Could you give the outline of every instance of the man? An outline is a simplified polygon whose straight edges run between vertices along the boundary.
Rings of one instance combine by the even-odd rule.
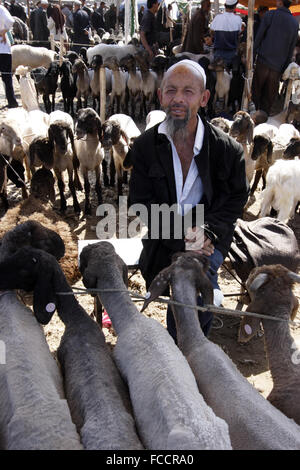
[[[156,50],[156,39],[155,20],[155,16],[159,8],[159,4],[158,0],[147,0],[147,11],[143,14],[142,21],[140,27],[140,39],[143,46],[148,52],[151,60],[152,59]]]
[[[182,52],[189,52],[197,54],[204,54],[204,37],[208,32],[208,25],[210,6],[210,0],[202,0],[201,8],[194,13],[190,22],[188,28],[184,41],[182,48]]]
[[[65,4],[63,8],[62,7],[62,12],[64,15],[66,19],[66,27],[69,31],[72,27],[73,28],[73,11],[72,5]]]
[[[293,53],[298,37],[298,22],[292,15],[289,9],[291,2],[288,0],[276,0],[277,9],[272,11],[266,12],[263,17],[256,36],[254,46],[254,55],[257,55],[256,64],[253,79],[253,100],[257,109],[260,109],[270,114],[272,104],[276,98],[278,94],[280,76],[291,61]]]
[[[101,28],[105,29],[105,20],[103,14],[103,7],[102,9],[101,6],[98,8],[92,13],[91,18],[91,24],[94,30],[97,32],[99,28]],[[103,2],[100,3],[103,4]]]
[[[4,6],[0,5],[0,67],[1,77],[4,84],[6,97],[8,104],[9,108],[19,107],[14,94],[12,78],[12,65],[11,46],[7,37],[7,33],[12,27],[14,20],[8,10]]]
[[[73,38],[73,42],[76,44],[72,46],[72,50],[79,53],[83,43],[89,45],[89,35],[90,23],[88,14],[83,10],[81,8],[81,3],[79,0],[75,0],[74,3],[73,26],[74,33]]]
[[[86,4],[86,0],[81,0],[81,6],[82,10],[86,12],[88,14],[89,18],[91,18],[92,10],[88,7],[84,4]]]
[[[11,15],[17,17],[26,23],[27,19],[26,13],[24,8],[22,5],[18,4],[15,3],[15,0],[11,0],[10,6],[10,10],[9,10]]]
[[[116,24],[116,6],[113,4],[111,4],[108,11],[105,14],[105,24],[108,31],[111,29],[113,29],[114,31]]]
[[[33,40],[36,41],[33,45],[43,47],[49,47],[49,41],[48,43],[49,34],[49,30],[47,26],[47,18],[46,11],[49,4],[47,0],[42,0],[38,3],[38,7],[34,15],[33,28],[32,32],[33,34]]]
[[[265,14],[269,9],[267,6],[259,6],[257,10],[257,12],[254,16],[253,33],[254,39],[255,39],[260,25],[263,17]]]
[[[225,5],[225,12],[221,14],[216,15],[209,28],[214,32],[214,57],[223,59],[227,67],[231,67],[233,62],[237,56],[237,51],[239,36],[242,26],[242,21],[240,17],[234,13],[235,8],[237,4],[237,0],[226,0]]]
[[[194,61],[184,60],[168,68],[158,92],[160,103],[167,115],[164,122],[153,127],[136,139],[131,151],[133,166],[130,184],[130,204],[144,204],[149,214],[144,220],[148,227],[149,239],[143,239],[143,248],[140,260],[140,268],[148,288],[154,277],[164,268],[170,264],[172,255],[177,251],[194,250],[209,257],[212,272],[209,275],[215,289],[218,289],[217,278],[217,271],[231,244],[236,219],[241,216],[248,196],[248,185],[245,173],[245,165],[242,147],[230,137],[201,119],[197,112],[200,107],[205,107],[211,94],[205,89],[206,79],[203,68]],[[177,203],[181,225],[184,225],[184,218],[197,213],[200,204],[204,204],[204,227],[198,227],[193,223],[187,234],[176,240],[175,227],[171,223],[170,237],[164,237],[159,223],[159,239],[150,239],[154,222],[149,216],[153,204],[167,204],[169,207]],[[212,314],[200,315],[200,320],[204,333],[208,335]],[[172,313],[167,311],[167,325],[170,333],[174,338],[176,334]],[[186,203],[192,206],[192,213],[187,211]]]

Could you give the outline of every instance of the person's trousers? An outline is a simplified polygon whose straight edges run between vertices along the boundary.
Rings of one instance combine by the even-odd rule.
[[[278,95],[279,84],[281,73],[270,68],[266,65],[257,60],[256,64],[253,78],[252,91],[252,95],[253,101],[257,110],[264,110],[269,116],[273,102],[275,101]]]
[[[9,107],[14,107],[18,106],[18,104],[14,94],[12,76],[12,58],[11,54],[0,54],[0,67],[1,77],[5,87],[5,92]]]
[[[218,282],[218,276],[217,272],[224,259],[222,253],[217,249],[215,249],[213,254],[209,258],[210,264],[210,268],[207,275],[211,282],[214,289],[220,289]],[[198,314],[200,325],[205,336],[209,336],[208,335],[212,323],[213,315],[210,311],[204,312],[198,311]],[[174,340],[177,344],[177,339],[176,326],[174,317],[170,304],[167,310],[167,330]],[[200,295],[197,300],[198,306],[203,306],[202,298]]]

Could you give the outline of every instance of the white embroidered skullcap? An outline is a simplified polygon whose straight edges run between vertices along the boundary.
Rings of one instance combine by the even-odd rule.
[[[173,70],[177,67],[182,65],[190,68],[194,71],[192,72],[196,72],[201,75],[204,83],[204,89],[206,86],[206,75],[204,70],[203,67],[193,60],[188,59],[184,59],[176,63],[170,67],[167,71],[168,72]]]

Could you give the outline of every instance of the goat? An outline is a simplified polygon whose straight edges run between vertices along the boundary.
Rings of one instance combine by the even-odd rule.
[[[72,63],[68,60],[64,60],[60,67],[60,71],[61,79],[60,86],[63,98],[64,112],[69,113],[74,117],[74,112],[73,103],[75,96],[76,98],[77,90],[76,82],[74,79],[72,69]]]
[[[87,67],[84,62],[80,59],[76,59],[72,68],[72,72],[77,74],[76,84],[77,90],[76,96],[77,98],[77,102],[76,111],[78,112],[79,109],[82,108],[82,101],[81,97],[85,98],[84,99],[84,107],[87,108],[88,97],[90,94],[90,80]]]
[[[108,68],[112,71],[112,89],[110,97],[109,115],[113,114],[114,110],[114,104],[116,101],[116,112],[119,113],[121,107],[123,111],[125,111],[126,105],[126,88],[127,78],[128,78],[126,73],[120,70],[119,61],[113,56],[106,58],[104,62],[104,66]]]
[[[235,138],[238,142],[242,144],[244,150],[244,154],[246,170],[246,175],[250,185],[254,172],[255,164],[251,157],[251,149],[253,141],[254,123],[250,116],[247,112],[243,111],[238,111],[233,117],[234,120],[230,129],[229,135]]]
[[[58,62],[52,62],[47,70],[43,67],[34,68],[31,72],[31,76],[34,80],[36,89],[38,95],[41,94],[43,95],[43,100],[45,109],[48,114],[55,109],[55,95],[57,87],[57,83],[59,74],[59,66]],[[52,95],[52,106],[50,100],[49,95]]]
[[[85,214],[91,214],[90,191],[90,185],[88,177],[88,172],[94,170],[96,175],[96,181],[95,188],[98,200],[98,205],[102,204],[102,194],[100,176],[100,165],[104,157],[104,152],[101,145],[102,137],[102,129],[101,120],[98,114],[91,108],[88,108],[79,110],[76,128],[76,136],[75,147],[80,163],[80,169],[84,179],[85,201]]]
[[[150,70],[150,64],[149,55],[147,51],[140,51],[134,55],[136,61],[139,66],[141,72],[142,82],[142,103],[140,115],[140,118],[142,118],[142,114],[144,111],[145,118],[150,111],[151,111],[151,107],[154,99],[157,88],[157,77],[156,73]]]
[[[136,62],[134,56],[130,54],[127,55],[120,60],[120,67],[125,68],[128,72],[129,76],[128,77],[127,86],[129,97],[129,101],[131,109],[131,116],[133,120],[135,116],[135,112],[137,109],[137,104],[139,101],[141,106],[142,81],[141,72],[136,70]]]
[[[216,78],[215,93],[213,105],[214,111],[215,109],[217,100],[222,100],[224,103],[223,109],[226,110],[228,106],[229,93],[230,89],[230,84],[232,77],[232,75],[226,71],[224,61],[221,59],[217,59],[207,67],[210,70],[214,70],[216,73]]]

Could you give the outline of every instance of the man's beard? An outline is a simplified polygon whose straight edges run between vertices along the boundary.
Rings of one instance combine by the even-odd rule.
[[[176,135],[176,138],[182,138],[182,139],[186,138],[187,134],[187,124],[189,120],[191,115],[190,110],[188,107],[184,106],[170,106],[165,110],[166,114],[166,117],[165,122],[168,134],[173,140]],[[186,114],[184,118],[183,119],[179,119],[175,118],[171,115],[171,112],[172,108],[181,108],[185,110]]]

